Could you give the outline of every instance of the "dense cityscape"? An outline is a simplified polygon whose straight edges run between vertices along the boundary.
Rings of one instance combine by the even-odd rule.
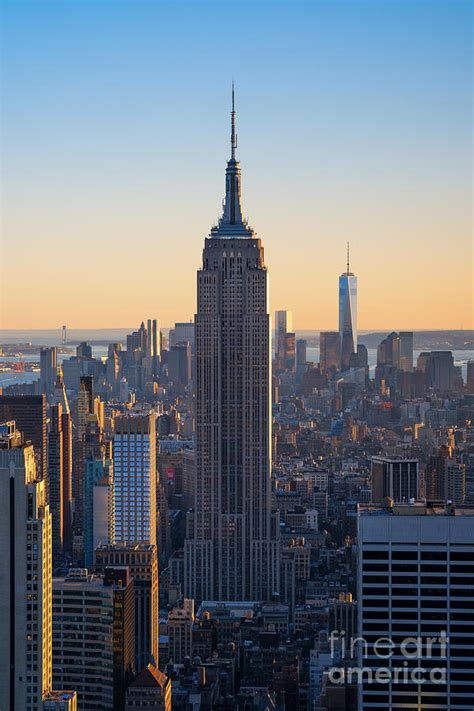
[[[197,278],[197,311],[193,322],[179,322],[165,332],[157,318],[147,318],[121,342],[108,342],[106,355],[94,355],[94,345],[81,341],[72,353],[65,325],[57,346],[41,347],[39,378],[22,383],[22,371],[0,394],[0,589],[1,634],[0,709],[14,711],[114,709],[312,711],[350,711],[376,709],[472,709],[474,638],[472,571],[474,562],[474,360],[460,367],[449,350],[423,350],[415,358],[413,331],[381,333],[374,368],[357,329],[358,283],[347,244],[346,266],[339,278],[339,325],[319,334],[319,363],[308,360],[308,342],[294,334],[291,310],[280,310],[270,319],[264,245],[244,216],[241,201],[241,171],[236,152],[236,115],[232,90],[230,155],[225,174],[225,198],[221,217],[206,239]]]

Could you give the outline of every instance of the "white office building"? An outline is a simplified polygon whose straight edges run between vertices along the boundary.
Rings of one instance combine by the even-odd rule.
[[[114,476],[113,489],[113,507],[114,513],[113,544],[156,544],[156,414],[147,415],[123,416],[115,420],[115,433],[113,443]]]

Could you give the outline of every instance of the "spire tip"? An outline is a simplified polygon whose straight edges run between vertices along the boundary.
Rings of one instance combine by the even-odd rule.
[[[231,159],[235,161],[235,157],[237,145],[237,137],[235,127],[235,95],[234,80],[232,80],[232,98],[231,121]]]

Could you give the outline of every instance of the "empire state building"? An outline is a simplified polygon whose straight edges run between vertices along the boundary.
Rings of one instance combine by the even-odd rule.
[[[222,216],[205,241],[202,266],[197,275],[197,313],[195,317],[196,395],[196,474],[194,509],[188,516],[185,546],[185,595],[200,600],[267,600],[279,588],[278,515],[271,512],[271,331],[268,301],[268,277],[262,244],[242,214],[240,165],[236,158],[234,94],[232,90],[231,135],[231,157],[227,164],[225,202]]]

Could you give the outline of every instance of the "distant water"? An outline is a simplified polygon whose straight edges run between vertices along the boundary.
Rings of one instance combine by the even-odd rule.
[[[0,387],[4,387],[15,384],[22,383],[30,383],[39,379],[39,371],[11,372],[0,372]],[[0,362],[20,362],[37,364],[39,368],[39,354],[25,354],[20,357],[16,356],[0,356]],[[92,346],[93,357],[98,358],[102,358],[107,356],[108,346]],[[64,359],[70,358],[72,354],[58,354],[58,363],[62,363]],[[58,345],[57,342],[53,343],[45,343],[44,339],[37,345]],[[30,339],[28,342],[35,342]]]
[[[0,387],[5,387],[17,383],[28,383],[33,382],[39,378],[39,372],[25,372],[21,373],[13,372],[0,372]],[[467,362],[474,359],[474,350],[452,350],[456,366],[461,366],[464,382],[467,378]],[[28,354],[21,357],[14,357],[0,356],[0,362],[17,362],[21,360],[27,363],[37,363],[39,366],[39,355],[32,355]],[[375,369],[377,357],[377,349],[368,349],[368,353],[369,367],[372,375]],[[308,361],[316,363],[319,362],[319,347],[308,347],[307,352]],[[92,346],[92,350],[94,358],[103,358],[107,356],[108,346]],[[58,358],[59,364],[66,358],[70,358],[70,354],[58,354]],[[57,341],[49,342],[45,342],[45,339],[41,339],[41,345],[58,345]],[[422,351],[414,351],[414,362],[415,366],[418,355]],[[29,339],[25,338],[25,341],[34,342],[34,339]]]

